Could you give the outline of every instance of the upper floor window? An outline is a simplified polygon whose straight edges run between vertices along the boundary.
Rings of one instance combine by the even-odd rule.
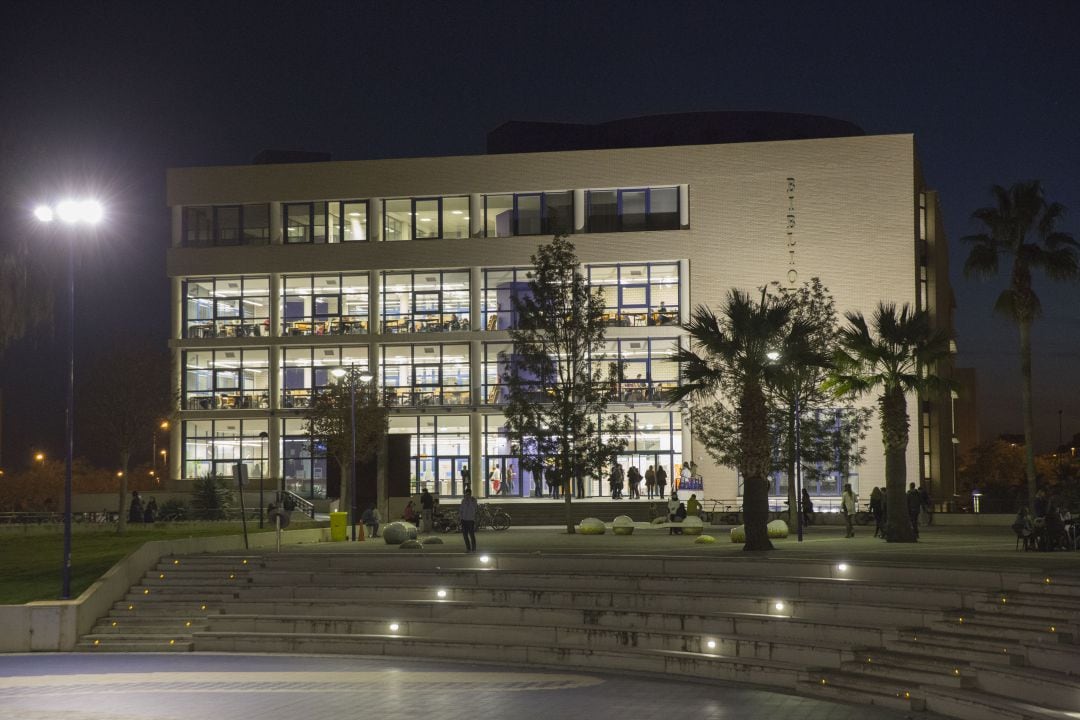
[[[183,246],[190,247],[228,246],[246,244],[268,244],[270,237],[269,204],[260,204],[208,206],[193,206],[183,208]]]
[[[442,238],[469,238],[469,199],[465,196],[453,197],[409,198],[383,200],[384,228],[384,240],[389,241]]]
[[[383,383],[388,404],[413,406],[436,405],[468,405],[470,396],[469,344],[423,345],[384,346],[381,366]]]
[[[285,242],[291,244],[316,243],[335,243],[357,241],[366,241],[368,237],[368,206],[366,200],[349,200],[345,201],[286,203],[283,207],[285,235]]]
[[[185,308],[184,327],[185,337],[194,338],[223,337],[248,337],[269,335],[270,300],[269,295],[269,278],[264,276],[246,277],[188,279],[184,283]]]
[[[595,290],[602,290],[605,304],[604,321],[608,325],[629,326],[673,325],[679,323],[679,294],[680,280],[678,262],[664,263],[601,265],[591,265],[587,267],[589,286]]]
[[[431,271],[427,272],[384,273],[381,292],[382,322],[383,332],[389,333],[469,330],[469,301],[470,279],[468,271]]]
[[[360,334],[368,332],[369,291],[367,273],[353,274],[339,274],[286,276],[283,280],[282,335]]]
[[[335,368],[354,366],[365,370],[368,366],[368,350],[366,346],[354,347],[287,347],[282,350],[281,386],[282,396],[282,408],[300,408],[308,406],[313,396],[337,380],[332,373]]]
[[[232,349],[188,351],[184,353],[185,374],[184,379],[184,408],[191,410],[269,408],[269,355],[267,349]]]
[[[565,233],[572,232],[574,216],[572,191],[488,195],[484,196],[485,220],[485,233],[487,237],[500,237]]]
[[[531,268],[504,268],[500,269],[483,269],[483,295],[482,300],[484,328],[488,330],[506,330],[516,326],[516,316],[514,302],[515,298],[521,299],[529,293],[529,283]]]
[[[665,392],[677,386],[679,377],[678,365],[670,358],[679,347],[679,338],[624,338],[605,341],[604,346],[593,358],[593,363],[617,363],[620,372],[610,388],[610,400],[624,403],[662,401]]]
[[[587,232],[608,232],[680,229],[678,187],[654,188],[594,190],[587,191]]]

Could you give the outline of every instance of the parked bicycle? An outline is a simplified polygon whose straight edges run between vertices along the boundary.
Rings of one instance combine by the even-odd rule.
[[[492,508],[487,505],[480,505],[477,513],[476,524],[476,530],[488,528],[498,531],[508,530],[511,524],[511,517],[506,511],[500,508]],[[433,526],[437,531],[445,533],[459,531],[461,526],[459,513],[455,510],[440,510],[433,517]]]

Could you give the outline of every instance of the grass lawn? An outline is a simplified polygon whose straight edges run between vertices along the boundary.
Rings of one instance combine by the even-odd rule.
[[[58,599],[62,593],[61,561],[63,553],[63,528],[59,525],[0,526],[0,604],[20,604],[32,601]],[[114,525],[74,525],[72,535],[71,597],[76,598],[113,565],[147,541],[202,536],[242,534],[240,521],[207,522],[158,523],[152,526],[129,525],[124,535],[117,535]],[[257,522],[248,522],[248,534],[260,532]]]

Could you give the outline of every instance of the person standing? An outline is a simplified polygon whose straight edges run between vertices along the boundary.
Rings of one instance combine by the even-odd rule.
[[[493,464],[488,478],[489,486],[487,493],[489,495],[493,493],[497,495],[500,493],[502,483],[501,476],[501,472],[497,464]]]
[[[619,468],[618,464],[613,464],[609,476],[609,488],[611,499],[618,499]]]
[[[652,464],[647,469],[645,475],[645,482],[647,493],[647,498],[652,499],[654,494],[656,482],[656,473]]]
[[[580,499],[584,499],[586,495],[585,492],[585,480],[583,471],[579,469],[575,469],[574,473],[576,486],[576,497]],[[569,494],[570,490],[568,485],[567,491]]]
[[[927,487],[924,484],[920,489],[920,498],[922,509],[925,512],[926,520],[925,524],[928,526],[932,525],[933,519],[933,503],[932,498]]]
[[[922,508],[922,501],[918,490],[914,482],[910,482],[908,490],[906,494],[906,502],[909,519],[913,530],[915,539],[918,540],[919,536],[918,523],[919,514]]]
[[[627,473],[627,479],[630,499],[640,499],[640,494],[639,485],[641,481],[641,476],[640,472],[637,468],[632,466]]]
[[[434,504],[434,499],[425,485],[422,489],[420,500],[421,508],[421,532],[426,533],[432,532]],[[471,492],[466,488],[465,493]]]
[[[857,498],[853,491],[850,483],[845,483],[843,491],[841,509],[844,516],[846,528],[846,538],[854,538],[853,520],[857,507]]]
[[[128,523],[142,523],[144,516],[144,511],[141,499],[137,490],[134,490],[131,495],[131,500],[129,508]]]
[[[870,496],[870,509],[875,521],[875,528],[874,537],[885,537],[884,519],[885,515],[884,494],[879,487],[874,487]]]
[[[459,511],[459,515],[461,523],[461,528],[467,553],[476,551],[476,541],[475,524],[478,507],[476,499],[472,496],[471,491],[466,491],[460,504]]]
[[[467,465],[463,465],[460,471],[460,475],[462,482],[462,492],[471,491],[471,476],[470,471]]]
[[[514,470],[512,465],[508,464],[506,470],[506,475],[502,485],[502,490],[501,494],[509,496],[513,493]]]
[[[808,489],[804,487],[802,490],[802,503],[803,523],[804,527],[812,526],[814,507]]]
[[[662,465],[658,465],[656,473],[656,479],[657,497],[661,499],[665,498],[665,490],[667,483],[667,475],[666,471]]]
[[[691,485],[691,480],[693,473],[693,463],[691,460],[687,460],[681,468],[679,482],[677,487],[681,489],[684,488],[689,488]]]

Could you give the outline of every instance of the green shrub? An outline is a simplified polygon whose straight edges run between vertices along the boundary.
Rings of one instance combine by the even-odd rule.
[[[232,494],[222,477],[208,477],[198,478],[194,481],[192,497],[192,507],[191,518],[198,520],[216,520],[225,519],[232,506]]]
[[[189,516],[189,510],[186,503],[182,500],[177,498],[173,498],[163,502],[159,509],[157,517],[159,521],[179,521],[186,520]]]

